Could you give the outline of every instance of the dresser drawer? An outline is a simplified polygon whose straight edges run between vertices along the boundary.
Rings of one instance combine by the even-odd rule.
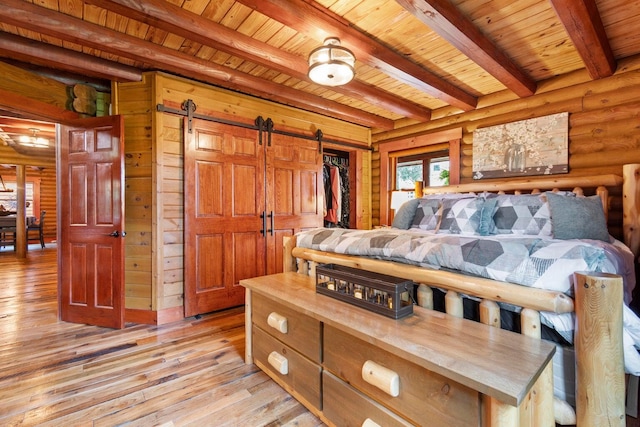
[[[387,427],[412,426],[412,424],[398,416],[379,404],[362,394],[339,379],[326,371],[323,371],[323,414],[330,422],[337,426],[362,426],[366,419],[374,422],[378,425]]]
[[[252,292],[252,322],[284,343],[295,349],[316,363],[321,363],[321,322],[276,302],[256,292]]]
[[[317,410],[321,409],[321,366],[314,363],[290,347],[277,340],[270,335],[254,325],[252,329],[253,337],[252,341],[254,362],[264,371],[282,385],[286,390],[304,403],[310,404]]]
[[[381,349],[372,344],[349,335],[333,327],[324,325],[324,358],[323,367],[363,393],[397,413],[401,414],[416,425],[441,426],[478,426],[480,414],[480,396],[478,392],[463,386]]]

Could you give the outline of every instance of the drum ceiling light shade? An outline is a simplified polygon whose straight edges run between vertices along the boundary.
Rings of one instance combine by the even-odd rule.
[[[355,56],[350,50],[341,46],[339,38],[331,37],[324,40],[324,45],[313,50],[309,56],[309,67],[308,76],[314,82],[321,85],[330,86],[338,86],[343,85],[351,81],[355,74]]]

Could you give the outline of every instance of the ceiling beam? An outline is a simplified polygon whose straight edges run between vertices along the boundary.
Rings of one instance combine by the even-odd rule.
[[[611,76],[617,68],[617,64],[608,40],[595,0],[550,0],[551,3],[583,61],[592,79],[598,79]]]
[[[241,3],[295,30],[321,42],[328,36],[339,37],[343,45],[354,51],[358,61],[364,62],[397,80],[409,85],[449,104],[465,111],[473,110],[477,104],[477,98],[439,77],[415,63],[409,60],[404,56],[380,43],[354,28],[338,17],[333,16],[332,12],[316,4],[310,4],[304,0],[236,0]]]
[[[60,108],[54,105],[39,101],[5,89],[0,89],[0,109],[13,110],[17,110],[24,114],[24,116],[35,120],[52,121],[60,123],[67,123],[81,117],[78,113]]]
[[[367,126],[385,129],[393,129],[393,121],[346,105],[269,81],[168,48],[76,18],[20,0],[3,0],[4,5],[0,9],[0,20],[6,23],[68,41],[138,61],[160,69],[194,79],[220,85],[232,89],[328,116]]]
[[[448,0],[396,0],[399,4],[465,55],[520,97],[526,97],[535,94],[537,83],[521,69],[501,50],[490,40]]]
[[[122,82],[129,81],[142,81],[142,73],[135,68],[93,56],[17,36],[8,33],[0,32],[0,56],[6,56],[12,59],[39,65],[45,67],[74,72],[81,70],[83,74],[92,77]]]
[[[308,77],[306,72],[308,65],[306,58],[295,55],[214,22],[197,14],[163,0],[89,0],[85,3],[90,3],[118,14],[199,43],[280,72],[300,80],[314,84]],[[355,80],[346,85],[330,88],[331,91],[362,100],[401,115],[423,122],[430,120],[431,115],[430,110],[360,81]]]

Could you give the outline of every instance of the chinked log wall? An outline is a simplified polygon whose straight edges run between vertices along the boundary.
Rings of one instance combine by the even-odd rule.
[[[184,208],[183,193],[183,144],[182,117],[174,114],[157,112],[157,104],[180,111],[182,102],[191,99],[196,103],[198,114],[235,121],[252,123],[257,116],[268,117],[274,121],[276,129],[295,131],[314,136],[316,129],[321,129],[325,138],[356,143],[368,148],[370,141],[370,132],[367,128],[195,82],[161,73],[144,73],[142,82],[128,83],[115,83],[112,96],[115,112],[125,117],[125,210],[126,226],[125,277],[127,320],[145,323],[165,323],[182,317],[184,288],[183,253]],[[359,228],[371,227],[370,206],[370,151],[358,150],[361,168],[358,172],[362,193],[358,195],[361,207],[357,213]]]
[[[461,183],[472,181],[472,153],[473,133],[475,129],[568,111],[569,115],[569,166],[571,175],[603,174],[610,173],[622,174],[622,164],[640,161],[640,56],[619,61],[616,73],[611,77],[595,81],[591,81],[586,71],[578,71],[540,83],[536,95],[518,100],[511,94],[506,92],[480,98],[477,109],[466,113],[454,114],[448,109],[434,111],[430,123],[411,125],[400,129],[374,134],[372,138],[375,151],[372,157],[372,195],[373,224],[378,226],[380,218],[380,158],[377,150],[378,144],[407,137],[455,128],[463,128],[463,138],[461,152]],[[621,195],[614,193],[611,201],[613,210],[610,223],[621,224]],[[619,236],[623,233],[620,226],[612,231]]]
[[[45,210],[47,213],[45,219],[45,225],[43,232],[46,241],[55,240],[57,236],[57,227],[56,223],[57,215],[56,180],[56,172],[55,163],[50,166],[41,166],[37,169],[32,168],[27,162],[26,177],[27,181],[31,179],[39,180],[40,184],[40,210]],[[0,171],[0,174],[5,181],[16,181],[15,168]],[[7,158],[11,159],[11,151],[14,151],[9,147],[0,147],[0,158],[4,159]],[[35,237],[37,233],[32,233],[30,237]],[[38,217],[41,215],[37,212],[33,213]],[[6,151],[9,157],[4,157]],[[32,240],[31,244],[37,243]],[[19,164],[16,160],[14,164]]]

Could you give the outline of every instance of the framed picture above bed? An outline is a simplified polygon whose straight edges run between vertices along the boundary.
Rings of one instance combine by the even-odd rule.
[[[556,174],[568,173],[568,112],[567,112],[477,129],[473,132],[473,178],[477,179]]]

